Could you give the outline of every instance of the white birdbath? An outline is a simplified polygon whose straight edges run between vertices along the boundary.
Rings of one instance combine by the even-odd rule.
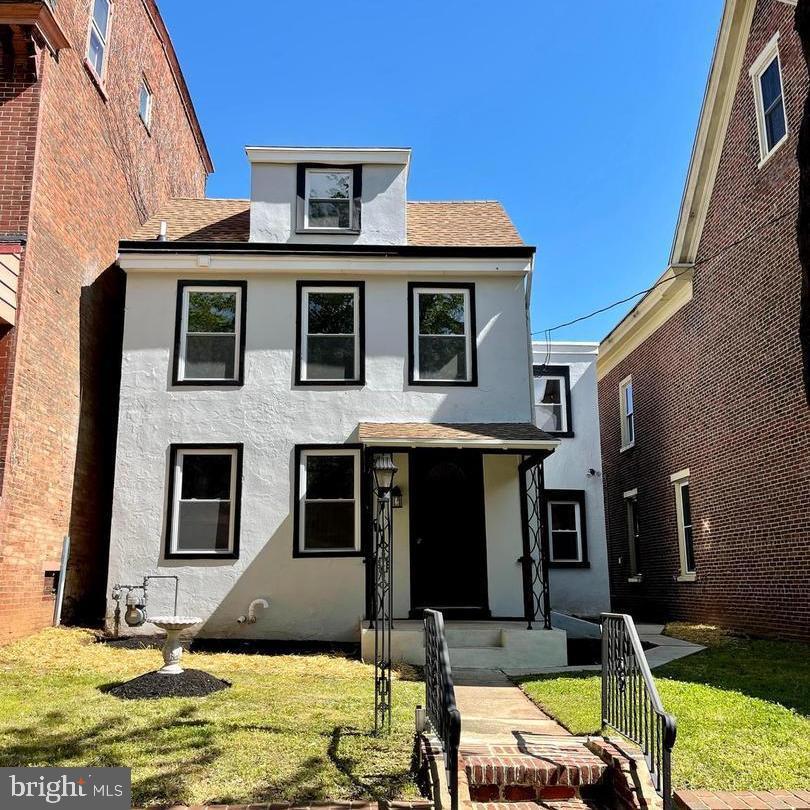
[[[202,618],[194,617],[172,616],[159,616],[148,619],[151,623],[166,631],[167,637],[163,647],[164,666],[158,672],[159,674],[176,675],[184,671],[179,662],[183,651],[179,638],[182,631],[202,622]]]

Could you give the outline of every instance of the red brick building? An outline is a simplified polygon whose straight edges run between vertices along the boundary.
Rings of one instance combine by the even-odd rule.
[[[51,623],[54,608],[53,587],[64,535],[71,535],[72,547],[64,612],[77,618],[94,619],[103,612],[113,451],[115,439],[123,282],[115,265],[118,241],[132,231],[170,197],[202,197],[211,162],[173,47],[154,0],[44,0],[29,2],[0,2],[0,643]]]
[[[780,0],[726,0],[669,266],[656,285],[601,343],[599,365],[599,395],[611,589],[614,607],[645,618],[712,622],[751,633],[810,640],[810,410],[803,377],[800,329],[802,273],[797,246],[799,168],[796,157],[797,136],[808,91],[808,76],[794,24],[795,2]]]

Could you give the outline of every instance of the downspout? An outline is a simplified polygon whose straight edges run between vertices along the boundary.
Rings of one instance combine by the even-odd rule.
[[[530,309],[532,285],[534,269],[534,262],[535,258],[533,254],[530,260],[530,267],[525,286],[525,310],[527,330],[528,368],[529,372],[528,379],[530,408],[529,421],[534,424],[535,406],[534,373],[533,370],[533,352]]]
[[[799,212],[797,225],[798,247],[799,258],[802,272],[800,307],[799,337],[802,356],[805,393],[806,402],[810,406],[810,93],[805,100],[802,122],[800,126],[797,153],[799,168]],[[804,58],[808,71],[810,71],[810,4],[803,0],[797,6],[795,14],[795,30],[799,34]]]

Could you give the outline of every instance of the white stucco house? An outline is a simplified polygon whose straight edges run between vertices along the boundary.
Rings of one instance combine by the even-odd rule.
[[[215,637],[366,642],[375,602],[374,461],[390,456],[397,469],[393,493],[392,609],[395,656],[418,662],[423,654],[419,621],[426,606],[445,611],[455,665],[543,666],[566,663],[566,633],[548,627],[548,571],[541,552],[546,529],[541,487],[543,465],[566,442],[535,425],[533,357],[528,322],[528,292],[535,248],[524,244],[502,207],[496,202],[410,202],[407,198],[410,149],[249,147],[250,200],[175,200],[120,246],[119,263],[127,275],[120,409],[108,584],[137,583],[146,575],[175,575],[179,582],[177,613],[201,617],[199,636]],[[170,580],[150,585],[148,613],[173,611]],[[595,594],[554,598],[556,604],[590,612],[603,602],[601,585]],[[552,571],[561,588],[593,588],[587,571]],[[592,526],[588,505],[590,564],[603,554],[604,537]],[[575,483],[558,471],[555,485],[582,488],[578,469]]]
[[[610,609],[605,517],[597,391],[596,363],[599,343],[535,341],[533,345],[533,367],[536,425],[561,443],[545,462],[545,496],[547,512],[551,603],[552,610],[581,617],[594,617]]]

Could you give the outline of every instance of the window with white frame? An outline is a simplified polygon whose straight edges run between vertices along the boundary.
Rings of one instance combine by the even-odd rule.
[[[174,384],[240,384],[242,379],[246,282],[196,282],[180,281],[178,285],[178,327],[176,340]]]
[[[554,566],[582,566],[587,564],[587,542],[585,508],[585,491],[563,490],[546,490],[549,561]]]
[[[298,447],[296,451],[298,489],[296,521],[297,525],[296,554],[303,555],[360,553],[360,448],[332,447]]]
[[[572,435],[571,413],[570,370],[568,366],[555,366],[543,365],[534,367],[536,425],[546,433]]]
[[[642,568],[641,539],[640,534],[638,500],[638,494],[636,489],[624,493],[627,538],[628,542],[630,579],[637,579],[641,577]]]
[[[409,363],[411,384],[468,385],[476,383],[475,333],[474,310],[474,286],[470,284],[448,285],[422,285],[410,284],[410,351]]]
[[[691,505],[689,469],[671,475],[671,480],[674,485],[675,493],[681,576],[685,578],[692,578],[696,572],[694,549]]]
[[[354,171],[350,169],[326,168],[307,168],[305,174],[304,203],[304,229],[349,230],[353,228],[354,182]]]
[[[151,124],[153,97],[149,86],[145,78],[142,78],[139,93],[139,114],[141,119],[145,126],[149,129]]]
[[[297,384],[315,383],[342,384],[362,383],[364,361],[362,356],[363,306],[363,283],[347,284],[323,284],[311,285],[298,283],[298,304],[299,354],[297,360]]]
[[[619,385],[620,403],[621,433],[621,443],[623,449],[628,448],[633,446],[635,442],[635,428],[634,409],[633,386],[632,376],[628,376]]]
[[[166,549],[166,557],[234,557],[238,555],[238,535],[242,444],[229,445],[176,445],[172,447],[170,460],[171,464],[170,510]]]
[[[87,59],[99,79],[103,77],[109,36],[109,28],[111,12],[111,5],[109,0],[93,0],[92,12],[90,23],[87,50]]]
[[[784,141],[788,134],[778,42],[778,32],[753,63],[749,71],[753,81],[760,149],[760,155],[762,162]]]

